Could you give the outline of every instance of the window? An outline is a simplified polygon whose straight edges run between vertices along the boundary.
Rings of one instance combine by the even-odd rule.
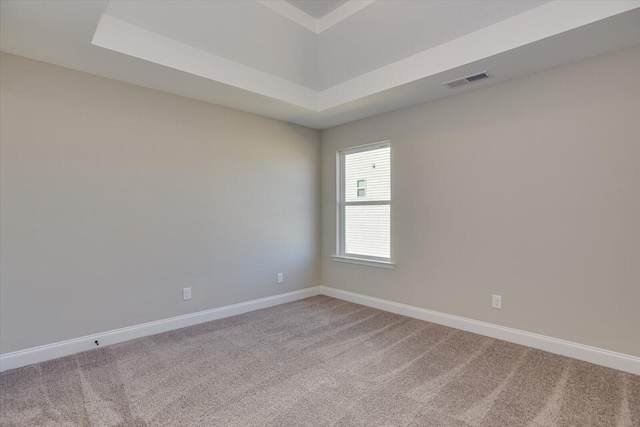
[[[363,180],[357,180],[357,197],[366,197],[366,179],[361,179]]]
[[[339,186],[338,191],[338,235],[337,254],[334,259],[340,261],[349,260],[353,261],[358,260],[366,264],[378,264],[391,265],[391,180],[390,143],[384,142],[340,151],[338,157]]]

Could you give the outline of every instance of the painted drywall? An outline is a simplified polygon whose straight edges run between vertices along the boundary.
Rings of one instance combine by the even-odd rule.
[[[317,38],[315,34],[286,18],[271,11],[255,1],[167,1],[155,2],[151,8],[147,0],[130,0],[123,2],[107,2],[105,13],[161,35],[248,66],[313,89],[320,89],[318,71]]]
[[[419,105],[322,131],[322,285],[510,327],[633,355],[640,356],[640,137],[640,46],[429,103]],[[329,256],[335,252],[336,150],[390,139],[392,143],[392,256],[397,264],[395,270],[334,262]],[[502,310],[491,309],[491,294],[502,295]]]
[[[287,292],[319,284],[319,131],[106,79],[3,53],[0,59],[0,272],[0,353],[5,353],[104,331]],[[192,287],[193,299],[182,302],[182,287]],[[284,284],[276,283],[277,272],[284,272]]]
[[[321,89],[326,89],[380,68],[512,17],[529,11],[548,2],[548,0],[528,0],[507,2],[500,0],[478,2],[468,1],[450,1],[446,2],[393,0],[395,1],[376,1],[352,16],[346,21],[330,28],[318,35],[319,70],[318,75]]]

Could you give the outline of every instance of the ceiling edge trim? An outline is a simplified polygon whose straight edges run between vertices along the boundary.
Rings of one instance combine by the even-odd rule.
[[[284,0],[256,0],[256,2],[266,7],[316,34],[319,34],[351,16],[376,1],[374,0],[350,0],[325,16],[319,19],[314,18]]]
[[[301,26],[317,34],[319,33],[318,28],[318,20],[305,13],[294,6],[283,0],[256,0],[256,2],[266,7],[288,19]]]
[[[356,77],[326,89],[319,93],[319,110],[322,111],[455,68],[565,32],[640,7],[640,0],[616,1],[603,1],[577,0],[572,2],[554,1],[435,47]]]
[[[640,0],[602,1],[577,0],[572,2],[554,1],[417,54],[361,75],[321,91],[315,90],[251,67],[241,64],[150,31],[104,13],[101,18],[92,41],[93,45],[111,50],[271,98],[313,111],[320,112],[378,93],[463,66],[621,13],[640,8]]]
[[[318,92],[314,90],[273,75],[202,50],[150,31],[104,13],[101,18],[95,32],[91,43],[94,45],[201,77],[279,100],[314,111],[318,111]]]
[[[368,6],[375,2],[375,0],[351,0],[318,20],[318,34],[330,28],[353,15]]]

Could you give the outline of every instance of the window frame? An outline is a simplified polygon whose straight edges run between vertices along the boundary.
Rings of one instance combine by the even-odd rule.
[[[363,179],[357,179],[356,182],[356,197],[358,198],[362,198],[367,197],[367,179],[365,178]],[[359,193],[360,189],[364,191],[364,194],[361,196]],[[359,185],[361,181],[365,184],[361,187]]]
[[[346,250],[345,216],[346,206],[364,206],[389,205],[391,215],[393,209],[392,205],[393,195],[392,186],[393,176],[392,178],[393,168],[390,164],[390,200],[374,201],[370,200],[346,201],[345,162],[345,156],[352,154],[384,148],[390,148],[390,162],[392,158],[391,142],[388,140],[379,142],[357,146],[337,151],[336,158],[336,255],[332,255],[333,260],[336,261],[394,269],[396,265],[392,262],[393,258],[393,240],[392,221],[390,221],[390,257],[386,258],[347,253]]]

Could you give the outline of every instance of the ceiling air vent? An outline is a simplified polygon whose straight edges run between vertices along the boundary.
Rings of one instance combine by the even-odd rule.
[[[469,84],[473,83],[494,77],[486,71],[478,73],[458,79],[443,83],[447,88],[453,89]]]

